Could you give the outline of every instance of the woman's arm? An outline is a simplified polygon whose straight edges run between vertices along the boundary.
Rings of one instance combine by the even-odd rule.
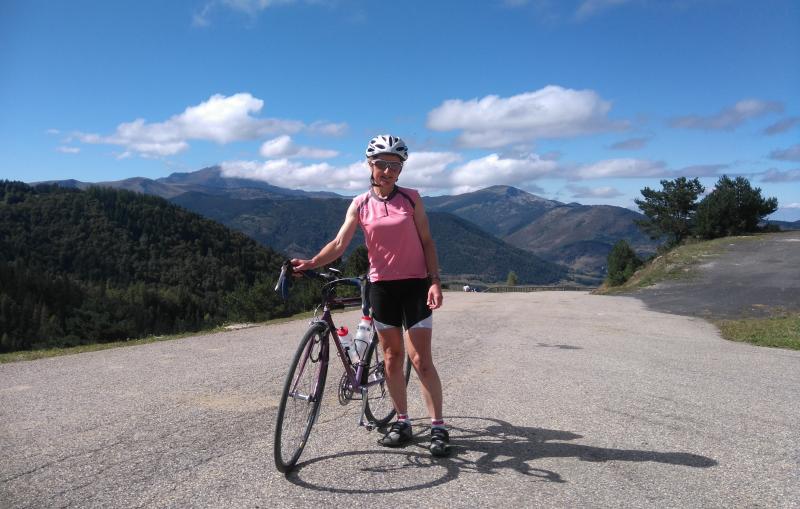
[[[358,223],[357,207],[354,200],[347,211],[345,219],[338,233],[334,239],[321,249],[321,251],[310,260],[292,259],[291,262],[295,270],[306,270],[325,265],[333,261],[342,256],[352,239]]]
[[[414,219],[419,237],[421,241],[428,273],[431,279],[431,284],[428,294],[428,305],[432,310],[441,307],[443,299],[439,274],[438,258],[434,241],[431,234],[428,219],[421,198],[417,202],[414,211]]]

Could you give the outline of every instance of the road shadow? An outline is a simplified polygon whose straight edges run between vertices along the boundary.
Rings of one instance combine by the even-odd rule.
[[[561,344],[553,344],[538,342],[534,346],[546,348],[555,348],[567,350],[572,350],[583,349],[583,347],[573,346],[575,345]]]
[[[294,471],[286,475],[287,480],[303,488],[336,493],[394,493],[428,488],[449,482],[466,473],[493,475],[508,470],[546,482],[568,483],[558,472],[536,467],[536,461],[545,458],[575,458],[581,461],[594,462],[618,461],[651,462],[697,468],[708,468],[719,464],[713,458],[685,452],[663,452],[646,450],[605,448],[569,442],[585,437],[568,431],[518,426],[499,419],[467,416],[447,416],[452,446],[451,456],[444,458],[433,458],[426,449],[429,426],[415,423],[415,442],[402,449],[382,449],[346,452],[310,459],[299,464]],[[320,475],[319,471],[340,472],[343,468],[348,475]],[[325,462],[342,462],[321,469],[315,469]],[[378,478],[382,479],[385,486],[375,485]]]

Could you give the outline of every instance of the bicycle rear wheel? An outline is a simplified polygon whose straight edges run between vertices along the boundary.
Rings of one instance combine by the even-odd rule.
[[[313,324],[304,335],[296,352],[287,375],[279,405],[274,438],[274,458],[277,469],[282,472],[288,472],[295,466],[306,444],[312,428],[318,415],[323,395],[328,365],[328,330],[323,324]]]
[[[367,392],[367,401],[365,407],[365,416],[368,421],[374,422],[376,426],[385,426],[396,414],[385,380],[383,352],[376,333],[374,333],[373,338],[368,348],[364,361],[368,367],[363,373],[361,383],[365,384],[380,379],[382,383],[371,386]],[[410,377],[411,365],[410,357],[406,356],[404,370],[405,382],[407,386]]]

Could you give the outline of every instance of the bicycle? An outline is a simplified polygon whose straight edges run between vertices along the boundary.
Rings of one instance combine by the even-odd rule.
[[[327,272],[305,271],[298,273],[306,277],[323,281],[321,303],[318,307],[308,329],[303,336],[297,349],[286,377],[278,409],[274,439],[274,457],[277,470],[286,473],[293,469],[303,451],[320,411],[327,376],[331,339],[345,370],[338,388],[338,399],[340,404],[345,405],[354,400],[360,400],[362,404],[358,424],[369,431],[387,425],[396,413],[385,383],[383,354],[375,331],[362,359],[353,366],[339,339],[331,312],[334,309],[360,305],[365,315],[369,312],[365,278],[345,278],[334,268]],[[288,262],[283,265],[275,290],[282,292],[285,299],[288,291],[288,274],[292,273],[292,266]],[[361,297],[336,297],[336,287],[344,285],[359,287]],[[406,357],[404,369],[405,383],[409,381],[411,365],[410,359]],[[321,306],[323,315],[318,315]]]

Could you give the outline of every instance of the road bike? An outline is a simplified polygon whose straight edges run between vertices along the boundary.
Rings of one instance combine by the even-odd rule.
[[[327,272],[305,271],[294,273],[322,282],[322,298],[308,329],[300,341],[286,377],[278,409],[274,439],[274,456],[277,469],[285,473],[293,469],[302,453],[321,408],[330,358],[330,345],[333,344],[343,365],[344,371],[337,390],[339,403],[345,405],[354,400],[362,401],[358,424],[370,430],[387,425],[396,413],[386,385],[382,350],[375,331],[362,359],[353,364],[337,336],[331,310],[360,305],[365,316],[370,313],[366,277],[356,278],[342,277],[339,271],[329,268]],[[286,297],[293,268],[287,261],[283,266],[275,289]],[[343,286],[357,287],[360,291],[361,297],[336,296],[336,289]],[[404,369],[405,383],[409,380],[411,363],[406,356]]]

